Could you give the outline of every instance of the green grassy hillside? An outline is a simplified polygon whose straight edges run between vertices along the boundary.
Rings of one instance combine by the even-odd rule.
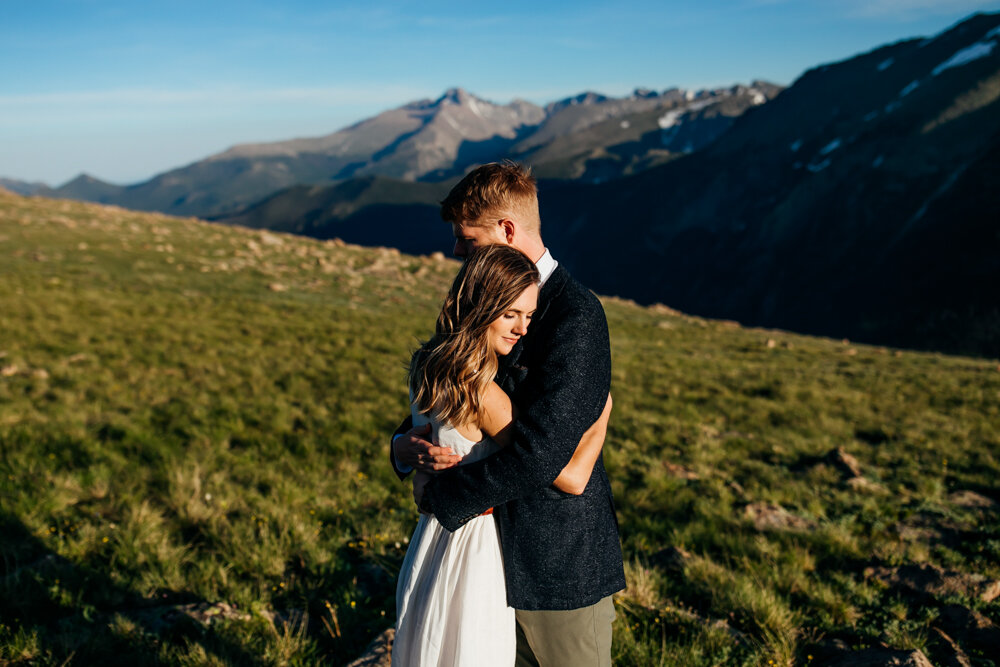
[[[386,458],[387,436],[407,410],[403,367],[416,343],[427,334],[457,263],[64,201],[0,195],[0,664],[343,664],[393,621],[394,580],[417,514]],[[1000,365],[992,361],[909,353],[740,327],[607,299],[614,358],[615,409],[604,454],[616,496],[630,586],[618,599],[614,657],[620,665],[817,665],[824,643],[921,649],[933,657],[949,650],[938,631],[956,608],[1000,620],[1000,603],[990,599],[991,581],[1000,578],[1000,461]],[[949,585],[915,592],[901,582],[906,564],[930,564]],[[975,665],[992,665],[982,642],[957,638]]]

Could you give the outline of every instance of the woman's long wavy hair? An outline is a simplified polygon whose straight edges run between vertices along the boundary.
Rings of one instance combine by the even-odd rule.
[[[456,425],[468,424],[479,417],[483,397],[490,382],[495,378],[499,362],[487,335],[490,324],[505,313],[528,287],[539,282],[539,273],[530,258],[511,246],[495,244],[478,249],[467,259],[454,280],[437,319],[435,335],[414,354],[409,371],[409,382],[415,404],[421,413],[434,415],[436,419]]]

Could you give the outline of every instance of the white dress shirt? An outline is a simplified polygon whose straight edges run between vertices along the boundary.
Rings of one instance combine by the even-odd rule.
[[[540,285],[544,285],[545,283],[557,267],[558,263],[552,256],[548,249],[546,248],[543,254],[536,263],[536,268],[538,269],[540,276]]]

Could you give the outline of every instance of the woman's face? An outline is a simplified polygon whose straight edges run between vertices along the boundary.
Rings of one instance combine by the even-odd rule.
[[[538,285],[530,285],[518,298],[508,310],[490,324],[487,334],[492,347],[498,355],[505,355],[509,353],[520,338],[526,334],[528,325],[537,306],[538,292]]]

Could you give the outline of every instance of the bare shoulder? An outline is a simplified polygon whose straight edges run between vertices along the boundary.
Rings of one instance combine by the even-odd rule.
[[[482,400],[482,408],[480,416],[480,428],[490,436],[494,436],[508,426],[514,420],[514,409],[510,398],[495,382],[491,382],[488,386]]]

